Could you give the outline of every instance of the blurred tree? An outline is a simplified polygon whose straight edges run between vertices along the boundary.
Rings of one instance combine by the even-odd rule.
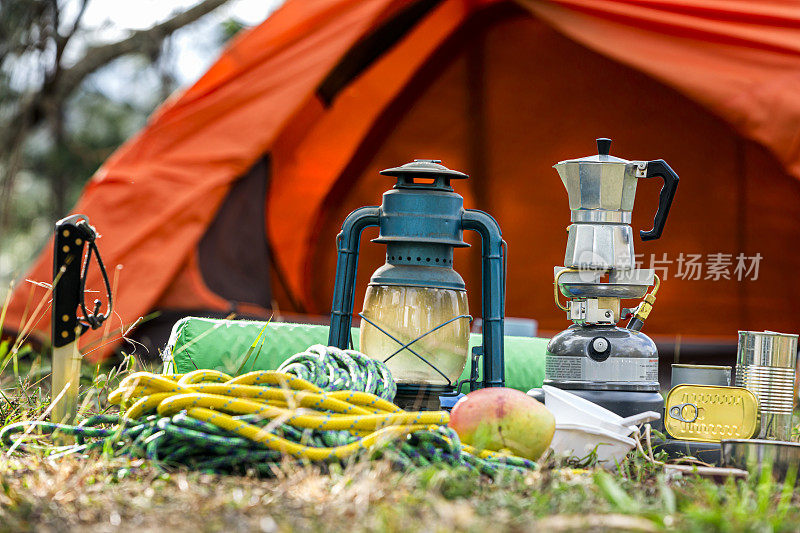
[[[242,30],[247,27],[240,21],[236,19],[230,18],[222,22],[220,36],[221,44],[227,43],[229,41]]]
[[[131,31],[121,39],[110,42],[100,42],[81,24],[90,0],[0,0],[0,234],[3,238],[3,252],[13,254],[25,245],[14,235],[46,215],[47,228],[52,221],[65,215],[85,181],[117,146],[143,125],[145,116],[177,87],[168,61],[170,36],[176,31],[196,21],[222,5],[229,0],[204,0],[147,29]],[[102,69],[115,67],[123,57],[137,74],[148,69],[155,71],[157,90],[133,103],[112,98],[92,85],[92,74]],[[226,40],[239,30],[228,20],[220,27],[221,39]],[[0,277],[8,268],[0,256]]]

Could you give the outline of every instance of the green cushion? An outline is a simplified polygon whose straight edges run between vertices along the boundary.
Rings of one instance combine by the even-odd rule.
[[[287,358],[315,344],[327,345],[329,327],[317,325],[187,317],[174,324],[166,355],[165,373],[185,373],[197,369],[215,369],[234,375],[256,370],[274,370]],[[506,336],[505,343],[506,386],[524,391],[541,386],[544,378],[545,349],[548,339]],[[482,341],[481,334],[471,334],[470,346],[480,345]],[[355,348],[359,346],[359,329],[352,328],[352,339]],[[461,378],[469,379],[469,364]]]

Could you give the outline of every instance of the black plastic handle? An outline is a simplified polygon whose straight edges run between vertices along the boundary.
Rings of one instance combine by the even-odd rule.
[[[664,184],[660,192],[658,209],[655,215],[653,228],[648,231],[640,230],[640,236],[643,241],[654,240],[660,238],[676,192],[679,181],[679,177],[664,160],[655,160],[647,163],[647,167],[646,178],[653,178],[660,177],[664,180]]]
[[[88,223],[88,218],[83,215],[73,215],[58,221],[55,226],[53,281],[53,298],[52,343],[54,347],[64,346],[76,340],[84,328],[79,322],[77,310],[83,296],[81,289],[81,274],[84,251],[87,242],[95,238],[95,232]]]

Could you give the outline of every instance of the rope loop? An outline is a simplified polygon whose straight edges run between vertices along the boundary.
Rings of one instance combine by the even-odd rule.
[[[83,229],[88,247],[85,260],[81,269],[80,286],[80,293],[81,297],[79,301],[82,315],[80,322],[85,328],[98,329],[110,317],[113,307],[113,295],[106,269],[96,243],[97,234],[95,230],[90,226],[86,220],[82,220],[78,222],[78,226]],[[101,314],[100,310],[102,303],[100,299],[95,299],[93,303],[94,305],[92,313],[88,309],[85,300],[85,290],[89,267],[93,255],[95,256],[105,288],[107,303],[105,312]]]
[[[293,374],[314,384],[328,391],[356,390],[369,393],[391,402],[396,394],[396,385],[387,366],[382,362],[373,359],[355,350],[343,350],[335,347],[318,344],[310,347],[305,351],[291,356],[278,368],[278,372]]]

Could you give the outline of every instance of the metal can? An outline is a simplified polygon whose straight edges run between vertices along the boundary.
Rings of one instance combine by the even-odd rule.
[[[747,331],[739,331],[739,338],[735,377],[735,385],[749,389],[758,397],[761,417],[760,439],[790,441],[795,395],[795,369],[797,362],[797,350],[798,336],[793,334],[785,334],[768,331],[761,332]]]
[[[706,385],[731,386],[731,366],[725,366],[703,365],[679,364],[672,364],[671,369],[672,373],[671,382],[672,387],[683,384],[697,384]]]
[[[684,384],[675,387],[667,394],[665,410],[665,428],[672,437],[682,440],[710,442],[717,442],[727,439],[749,439],[759,430],[758,417],[758,400],[752,392],[744,388],[738,387]]]
[[[723,466],[750,470],[757,476],[761,475],[763,467],[771,468],[773,475],[779,480],[783,481],[791,471],[795,475],[800,465],[800,443],[792,442],[752,439],[735,439],[721,441],[722,461]]]

